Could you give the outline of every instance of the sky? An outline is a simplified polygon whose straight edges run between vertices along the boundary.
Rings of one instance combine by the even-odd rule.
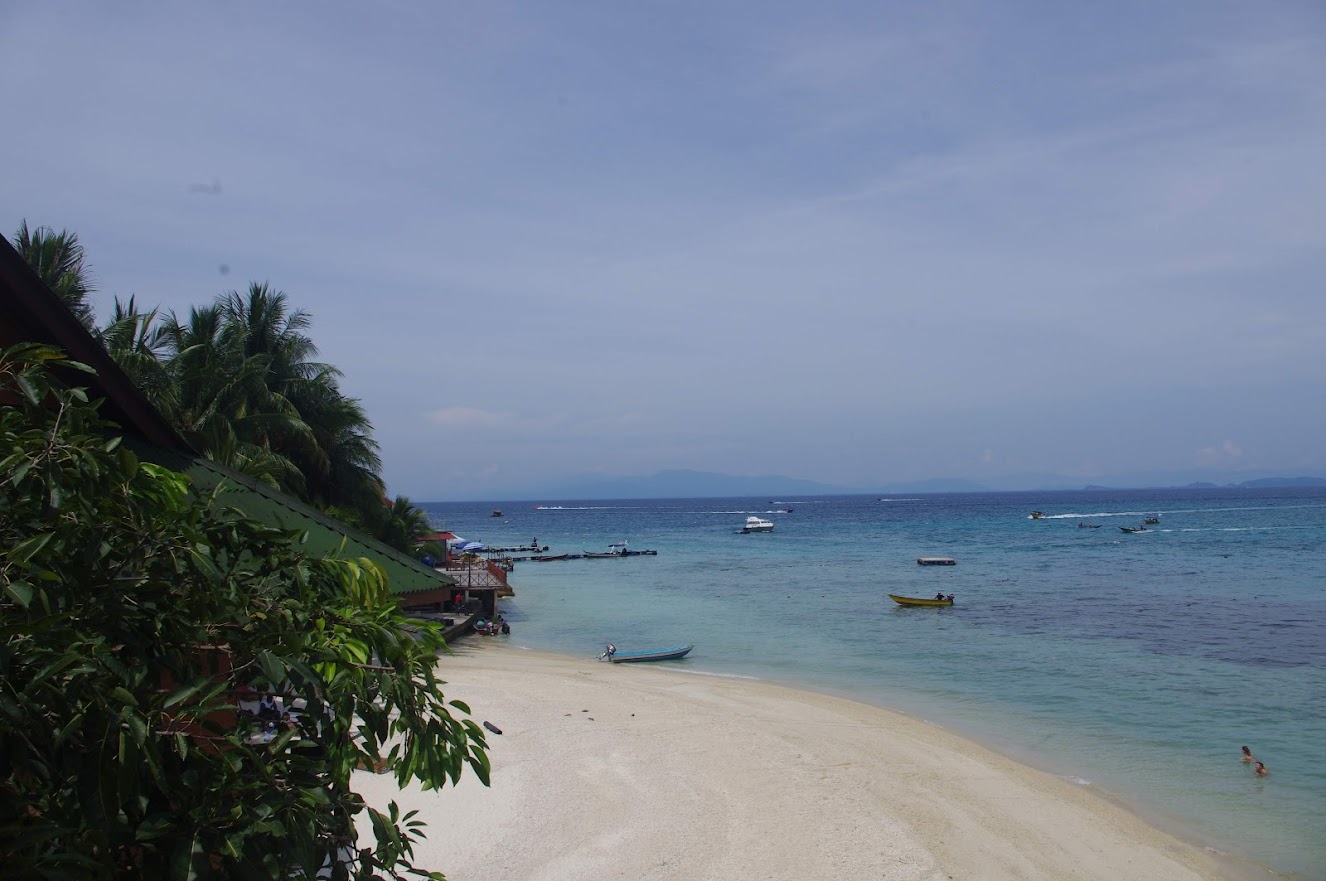
[[[118,298],[179,313],[265,280],[312,316],[311,336],[373,421],[389,490],[423,502],[508,497],[557,479],[691,469],[741,475],[778,474],[861,488],[935,477],[1016,481],[1019,475],[1058,474],[1096,484],[1143,470],[1229,480],[1269,474],[1326,476],[1326,7],[1317,2],[689,2],[77,3],[0,3],[0,75],[8,124],[0,146],[0,232],[10,236],[21,221],[76,231],[87,252],[101,318]]]

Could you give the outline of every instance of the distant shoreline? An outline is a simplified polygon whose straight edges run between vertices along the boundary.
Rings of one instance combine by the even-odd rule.
[[[462,499],[431,500],[419,503],[423,505],[462,504],[490,505],[495,502],[602,501],[627,501],[687,499],[760,498],[785,501],[804,498],[915,495],[941,495],[994,494],[1025,495],[1090,492],[1139,492],[1183,490],[1231,490],[1326,489],[1326,478],[1306,477],[1272,477],[1229,483],[1194,481],[1181,484],[1097,485],[1034,487],[1016,489],[988,487],[967,481],[943,481],[898,485],[883,489],[865,490],[825,486],[819,489],[767,488],[722,490],[697,488],[689,492],[660,486],[649,489],[606,483],[593,487],[568,488],[563,492],[530,491],[517,494],[503,490],[489,496],[478,496]],[[949,488],[937,488],[936,483],[946,484]]]

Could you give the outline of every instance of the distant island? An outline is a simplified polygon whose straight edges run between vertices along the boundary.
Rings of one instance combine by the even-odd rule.
[[[1250,480],[1228,485],[1233,487],[1254,488],[1318,487],[1326,486],[1326,478],[1308,477],[1307,476],[1290,478],[1276,477]]]
[[[1118,485],[1075,485],[1071,478],[1047,474],[1022,474],[984,482],[960,478],[936,478],[868,486],[846,486],[778,475],[736,475],[686,469],[669,469],[646,476],[595,476],[567,479],[486,497],[492,499],[607,499],[741,497],[819,496],[840,495],[1009,492],[1106,491],[1133,489],[1185,488],[1189,489],[1326,487],[1326,478],[1308,476],[1292,477],[1265,477],[1221,484],[1205,480],[1186,482],[1163,479],[1181,475],[1142,475],[1120,476]]]

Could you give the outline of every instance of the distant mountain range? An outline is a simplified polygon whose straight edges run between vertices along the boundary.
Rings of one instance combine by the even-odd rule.
[[[831,495],[854,494],[943,493],[1057,490],[1102,490],[1174,487],[1197,488],[1237,487],[1246,488],[1326,487],[1326,477],[1265,477],[1237,482],[1217,483],[1192,479],[1192,474],[1163,474],[1119,476],[1109,485],[1083,485],[1080,478],[1041,474],[1014,475],[987,482],[958,478],[937,478],[872,486],[847,486],[777,475],[744,476],[685,469],[663,470],[649,476],[599,476],[561,481],[523,490],[518,497],[524,499],[598,499],[726,497]]]

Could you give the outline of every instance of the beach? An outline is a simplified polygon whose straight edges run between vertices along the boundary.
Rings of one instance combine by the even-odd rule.
[[[1090,789],[1022,765],[916,718],[853,701],[743,678],[691,674],[673,665],[617,665],[523,650],[496,641],[469,639],[440,661],[448,698],[468,702],[477,722],[491,722],[502,734],[489,733],[493,786],[486,788],[468,773],[458,786],[425,793],[414,786],[401,791],[391,776],[357,772],[354,785],[370,804],[382,809],[391,799],[428,822],[427,839],[416,847],[415,865],[444,872],[451,881],[606,878],[747,881],[770,879],[1066,879],[1190,881],[1256,877],[1258,870],[1168,835]]]

